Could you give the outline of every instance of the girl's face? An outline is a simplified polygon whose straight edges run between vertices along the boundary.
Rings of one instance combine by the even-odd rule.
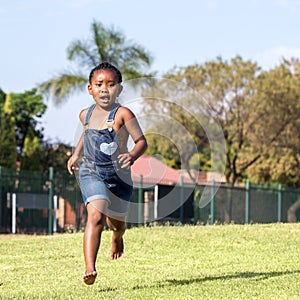
[[[109,109],[115,103],[116,99],[120,94],[122,90],[122,85],[117,82],[116,74],[110,70],[96,70],[93,75],[91,82],[88,86],[88,90],[89,94],[93,97],[96,103],[101,107],[105,109]]]

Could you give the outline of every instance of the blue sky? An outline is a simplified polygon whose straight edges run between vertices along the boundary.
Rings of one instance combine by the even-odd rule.
[[[162,74],[176,65],[181,66],[213,60],[219,55],[228,60],[238,54],[244,58],[256,61],[262,68],[271,68],[279,64],[281,57],[300,57],[300,40],[299,36],[300,20],[300,1],[294,0],[210,0],[154,0],[150,1],[132,0],[26,0],[0,0],[0,88],[7,92],[23,92],[32,88],[38,83],[48,79],[57,72],[74,66],[69,63],[66,56],[66,49],[72,40],[88,37],[91,23],[94,19],[108,26],[113,25],[124,32],[125,36],[143,45],[155,57],[152,69]],[[57,108],[48,100],[48,109],[42,120],[46,137],[55,141],[72,142],[78,125],[78,112],[92,101],[88,93],[84,92],[70,98],[67,103]]]

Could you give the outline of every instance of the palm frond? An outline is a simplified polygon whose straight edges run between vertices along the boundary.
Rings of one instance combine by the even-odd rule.
[[[86,66],[92,67],[98,64],[99,62],[95,56],[93,52],[91,52],[91,45],[87,42],[82,41],[78,40],[74,40],[76,41],[71,42],[70,46],[67,48],[67,52],[68,58],[71,61],[77,61],[79,65],[83,66],[84,67],[88,67]]]
[[[92,36],[92,40],[96,49],[97,57],[100,60],[98,61],[103,61],[107,60],[106,53],[107,34],[105,29],[103,25],[99,22],[93,21],[91,28]]]
[[[55,105],[59,106],[60,105],[67,100],[70,96],[76,92],[83,90],[87,83],[87,77],[80,74],[73,74],[65,72],[66,73],[61,73],[54,77],[42,83],[38,87],[39,91],[45,95],[51,98],[55,104]]]

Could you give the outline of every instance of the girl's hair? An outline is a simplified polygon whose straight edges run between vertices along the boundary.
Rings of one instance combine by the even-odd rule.
[[[101,70],[109,70],[115,73],[117,81],[117,83],[121,83],[122,81],[122,75],[120,71],[113,65],[108,62],[105,62],[101,63],[92,69],[89,76],[89,82],[91,85],[92,78],[94,74],[94,72]]]

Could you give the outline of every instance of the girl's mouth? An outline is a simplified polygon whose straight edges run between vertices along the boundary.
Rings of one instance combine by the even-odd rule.
[[[110,98],[109,94],[104,94],[106,95],[102,95],[100,96],[100,100],[105,101],[109,101],[110,99]]]

